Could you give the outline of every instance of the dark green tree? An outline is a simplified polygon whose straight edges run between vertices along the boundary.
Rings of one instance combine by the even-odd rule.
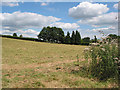
[[[86,37],[82,39],[82,45],[89,45],[90,41],[90,37]]]
[[[38,36],[38,39],[43,41],[47,41],[47,28],[45,26],[41,31]]]
[[[64,37],[65,39],[64,31],[60,28],[59,27],[57,31],[59,32],[56,34],[58,38],[57,41],[61,42],[59,43],[64,43]]]
[[[117,39],[118,36],[115,34],[109,34],[108,36],[112,39]]]
[[[91,39],[90,42],[93,43],[96,41],[93,39]]]
[[[80,45],[81,43],[81,37],[79,32],[77,31],[76,30],[75,40],[75,44]]]
[[[95,35],[94,38],[94,42],[97,43],[97,39]]]
[[[62,29],[60,28],[55,27],[51,27],[47,26],[49,27],[44,27],[41,31],[38,36],[38,39],[46,42],[50,42],[63,43],[64,41],[64,33]]]
[[[71,44],[75,44],[75,32],[73,30],[71,38]]]
[[[14,35],[12,36],[17,37],[17,34],[15,33],[12,34]]]
[[[23,37],[21,33],[20,37],[22,38]]]
[[[66,44],[70,44],[71,42],[70,37],[70,33],[68,31],[67,34],[65,38],[65,42]]]

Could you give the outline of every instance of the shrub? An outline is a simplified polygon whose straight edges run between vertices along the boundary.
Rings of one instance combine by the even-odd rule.
[[[15,33],[12,34],[14,35],[12,36],[17,37],[17,34]]]
[[[89,45],[90,41],[90,38],[89,37],[85,37],[84,39],[83,37],[81,44],[84,45]]]
[[[113,41],[109,42],[106,40],[105,40],[98,46],[92,46],[86,51],[85,52],[85,59],[89,60],[88,59],[89,57],[90,61],[89,66],[89,71],[92,76],[96,77],[100,80],[107,80],[109,78],[116,78],[117,80],[118,70],[118,64],[117,66],[118,58],[118,50],[117,43],[114,43],[112,42],[116,40],[111,40]]]

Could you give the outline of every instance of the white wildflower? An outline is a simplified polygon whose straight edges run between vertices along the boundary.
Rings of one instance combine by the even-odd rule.
[[[103,47],[103,45],[100,45],[100,47]]]
[[[100,48],[104,51],[106,50],[104,48]]]
[[[116,58],[113,59],[118,60],[117,56]]]
[[[92,49],[91,52],[93,51]]]
[[[91,48],[85,48],[84,51],[87,51]]]
[[[118,63],[116,60],[115,63]]]

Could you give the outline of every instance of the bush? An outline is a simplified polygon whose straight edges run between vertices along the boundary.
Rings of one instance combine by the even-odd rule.
[[[96,77],[100,80],[107,80],[109,78],[116,78],[117,80],[118,70],[118,64],[117,66],[118,58],[118,49],[117,44],[112,42],[113,43],[109,42],[108,42],[104,40],[105,41],[98,46],[92,46],[86,51],[85,52],[85,57],[88,61],[88,57],[90,60],[89,67],[89,71],[92,76]]]
[[[12,34],[14,35],[12,36],[17,37],[17,34],[15,33]]]
[[[90,41],[90,38],[88,37],[86,37],[82,39],[81,45],[89,45]]]

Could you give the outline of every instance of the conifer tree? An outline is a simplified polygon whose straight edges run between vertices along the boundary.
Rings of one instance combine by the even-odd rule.
[[[75,40],[75,44],[80,45],[81,43],[81,37],[79,32],[77,31],[76,30]]]
[[[75,44],[75,32],[73,30],[71,38],[71,44]]]
[[[97,41],[97,39],[95,35],[94,38],[95,44]]]
[[[70,44],[71,42],[70,37],[70,33],[68,31],[67,34],[65,38],[65,42],[66,44]]]

